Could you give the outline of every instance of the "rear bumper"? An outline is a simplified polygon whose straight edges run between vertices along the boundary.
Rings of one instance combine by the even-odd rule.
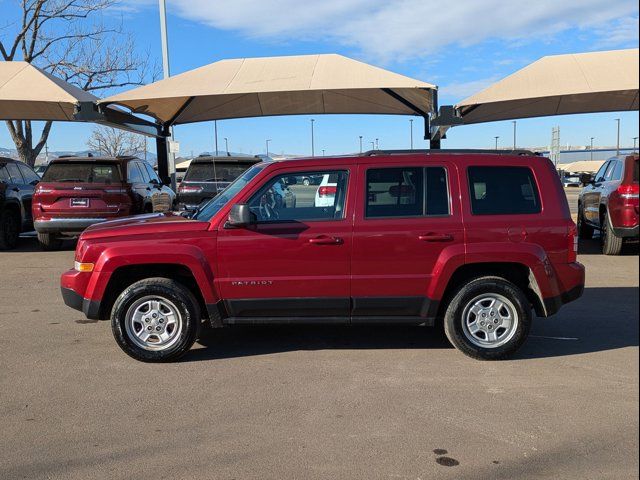
[[[34,220],[34,229],[39,233],[53,233],[66,232],[73,233],[75,232],[80,233],[88,227],[94,224],[106,221],[109,218],[95,217],[90,217],[86,218],[55,218]]]
[[[87,318],[96,320],[100,318],[100,302],[98,302],[83,298],[80,294],[69,288],[61,287],[61,292],[64,303],[69,307],[84,313]]]
[[[582,264],[577,262],[569,264],[556,265],[556,272],[562,281],[562,285],[563,291],[557,295],[552,297],[545,297],[543,300],[545,312],[545,316],[550,316],[558,312],[561,307],[566,304],[574,301],[580,298],[584,294],[585,278],[585,270]]]
[[[639,226],[637,225],[633,227],[612,227],[612,231],[616,237],[625,238],[639,237]]]

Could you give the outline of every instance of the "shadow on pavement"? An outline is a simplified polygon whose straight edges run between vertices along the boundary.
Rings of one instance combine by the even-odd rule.
[[[0,253],[14,253],[37,252],[43,252],[39,245],[35,232],[29,232],[27,233],[21,234],[16,248],[12,250],[0,250]],[[59,251],[74,251],[77,243],[76,239],[63,240],[64,241]]]
[[[426,350],[452,348],[441,329],[410,326],[257,326],[253,327],[234,327],[217,330],[208,330],[198,343],[208,348],[193,350],[182,361],[196,361],[270,354],[283,352],[305,350],[374,349],[386,350],[397,349],[422,349]],[[554,318],[535,318],[530,337],[514,359],[519,360],[572,355],[610,350],[638,345],[638,289],[633,287],[613,288],[587,288],[583,297],[575,303],[567,305]]]

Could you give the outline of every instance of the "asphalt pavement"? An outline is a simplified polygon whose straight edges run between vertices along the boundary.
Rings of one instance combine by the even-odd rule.
[[[220,330],[206,335],[180,363],[144,365],[129,358],[115,345],[108,322],[87,321],[81,314],[64,306],[59,293],[58,275],[73,264],[73,251],[39,252],[34,239],[24,239],[16,252],[1,252],[0,313],[0,479],[301,479],[630,479],[638,476],[638,251],[635,245],[618,258],[599,255],[597,240],[581,244],[580,260],[587,266],[587,287],[583,299],[564,307],[556,317],[535,320],[531,336],[514,360],[499,362],[480,362],[469,359],[451,347],[439,330],[421,327],[251,327]]]

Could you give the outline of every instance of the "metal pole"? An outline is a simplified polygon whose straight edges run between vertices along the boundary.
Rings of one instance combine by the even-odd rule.
[[[217,120],[214,120],[214,127],[215,145],[215,152],[214,156],[218,156],[218,137]]]
[[[590,137],[590,160],[593,161],[593,143],[594,137]]]
[[[375,143],[372,141],[370,142],[372,146],[372,150],[373,150],[377,149],[375,147]]]
[[[379,140],[377,137],[375,140],[375,149],[378,150],[379,148]]]
[[[311,156],[314,157],[315,155],[314,136],[314,124],[315,120],[313,119],[311,119]]]
[[[325,149],[322,149],[322,155],[324,158],[325,154]]]
[[[513,125],[513,150],[516,150],[517,147],[516,130],[517,121],[513,120],[515,121],[512,121]]]
[[[226,153],[228,157],[230,155],[229,151],[228,142],[228,138],[226,137],[224,137],[225,143]]]
[[[361,134],[359,137],[359,142],[360,154],[364,153],[363,152],[363,137]]]
[[[271,140],[272,139],[267,139],[266,142],[266,157],[269,157],[269,143]]]
[[[168,44],[167,24],[166,15],[166,4],[165,0],[159,0],[160,25],[162,50],[163,72],[163,77],[166,78],[170,77],[170,68]],[[172,189],[176,190],[175,165],[175,153],[168,153],[165,158],[167,159],[167,172],[170,177]],[[172,143],[174,140],[174,133],[172,125],[170,131],[170,139]],[[166,147],[169,148],[169,142],[166,142]]]
[[[412,150],[414,149],[413,138],[413,119],[410,119],[410,149]]]
[[[633,137],[633,152],[631,153],[635,153],[636,152],[636,148],[638,137]]]
[[[620,153],[620,118],[616,119],[617,125],[617,136],[616,151],[616,155],[619,155]]]
[[[495,138],[495,149],[497,152],[498,148],[498,140],[500,137],[498,136],[493,137]]]

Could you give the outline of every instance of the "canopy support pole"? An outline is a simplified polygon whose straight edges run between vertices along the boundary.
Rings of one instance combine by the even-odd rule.
[[[156,148],[157,162],[158,174],[163,183],[168,184],[171,180],[169,173],[168,156],[168,150],[167,137],[161,136],[156,138]]]

